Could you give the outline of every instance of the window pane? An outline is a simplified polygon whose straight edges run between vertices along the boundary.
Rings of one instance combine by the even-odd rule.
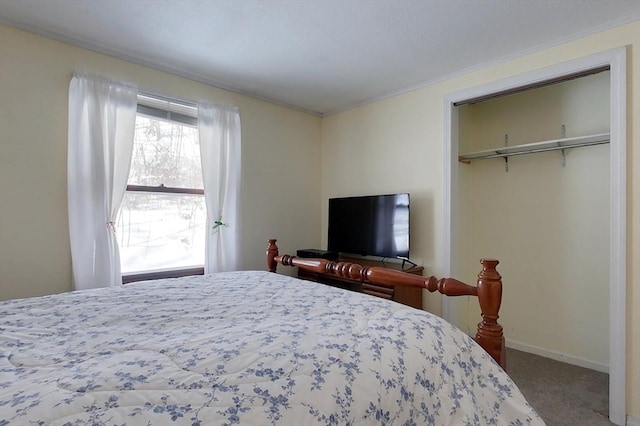
[[[203,195],[162,194],[127,192],[124,197],[116,226],[116,233],[120,249],[122,273],[127,273],[198,266],[204,266],[206,213]]]
[[[158,186],[162,184],[169,187],[192,188],[203,189],[198,134],[197,128],[145,116],[137,115],[135,126],[135,134],[131,168],[128,184],[135,185]]]

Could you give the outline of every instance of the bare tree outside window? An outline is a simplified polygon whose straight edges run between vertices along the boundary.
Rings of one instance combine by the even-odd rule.
[[[204,200],[200,154],[197,127],[138,114],[136,120],[134,144],[129,180],[116,225],[121,255],[121,266],[123,274],[187,268],[204,265],[206,212]]]

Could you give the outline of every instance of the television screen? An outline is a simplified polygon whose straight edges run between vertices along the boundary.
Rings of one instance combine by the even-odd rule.
[[[388,257],[409,258],[409,193],[397,194],[338,198],[329,199],[328,220],[328,250],[342,253]]]

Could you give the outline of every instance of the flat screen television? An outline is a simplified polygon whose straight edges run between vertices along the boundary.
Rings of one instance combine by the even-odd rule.
[[[367,255],[409,259],[409,204],[410,198],[408,193],[395,194],[334,198],[329,199],[328,208],[328,250],[346,254]]]

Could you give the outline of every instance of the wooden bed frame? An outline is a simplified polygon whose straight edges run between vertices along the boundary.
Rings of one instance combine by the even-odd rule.
[[[358,280],[364,284],[370,284],[379,285],[391,288],[397,286],[418,287],[426,289],[431,292],[438,291],[445,296],[477,296],[480,304],[482,319],[478,324],[475,340],[481,346],[491,355],[502,368],[506,370],[506,355],[503,328],[497,321],[502,295],[502,284],[501,277],[495,268],[500,261],[493,259],[481,259],[482,270],[478,275],[477,286],[472,286],[451,278],[444,278],[438,279],[433,276],[425,277],[380,267],[370,267],[348,262],[333,261],[322,259],[301,258],[289,255],[279,255],[275,239],[270,239],[266,254],[268,270],[276,273],[277,264],[296,267],[312,272],[335,275],[335,276]]]

